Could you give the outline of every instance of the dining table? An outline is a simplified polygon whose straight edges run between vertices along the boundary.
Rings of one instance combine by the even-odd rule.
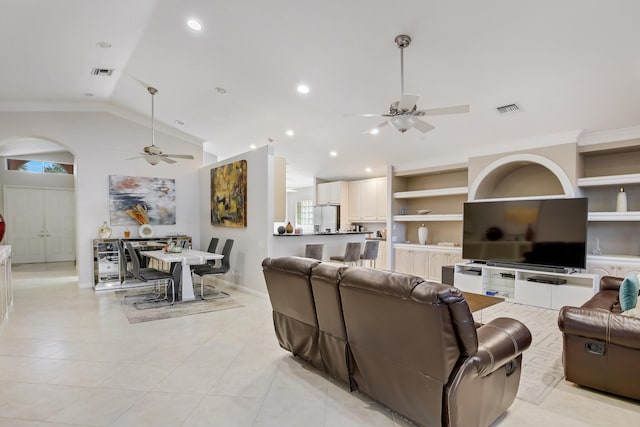
[[[140,251],[140,255],[168,263],[182,263],[182,271],[180,283],[174,285],[175,293],[181,286],[180,301],[186,301],[195,300],[195,296],[191,272],[189,265],[197,265],[204,264],[209,260],[215,260],[222,259],[224,255],[209,252],[190,249],[185,249],[180,252],[166,252],[162,250]]]

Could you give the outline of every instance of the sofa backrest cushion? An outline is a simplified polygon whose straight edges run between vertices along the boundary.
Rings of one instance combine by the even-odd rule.
[[[273,311],[284,315],[308,325],[317,327],[318,325],[314,301],[310,283],[311,270],[318,265],[320,261],[299,257],[282,257],[280,258],[267,258],[263,261],[262,265],[269,296],[272,305]]]
[[[311,276],[311,282],[316,308],[319,329],[329,334],[334,337],[342,339],[346,341],[346,336],[339,289],[339,284],[341,273],[348,267],[329,263],[323,263],[313,268]]]
[[[347,334],[352,349],[358,347],[374,353],[384,353],[386,358],[438,381],[443,384],[448,382],[449,376],[461,355],[474,355],[477,351],[478,343],[474,321],[463,295],[457,288],[433,282],[424,282],[421,278],[404,274],[365,268],[349,268],[341,275],[341,294]]]

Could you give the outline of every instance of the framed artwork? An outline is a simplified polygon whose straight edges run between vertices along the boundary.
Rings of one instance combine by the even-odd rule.
[[[214,225],[232,227],[246,227],[247,223],[247,160],[241,160],[211,169],[211,224]]]
[[[175,179],[142,177],[122,176],[110,175],[109,180],[109,191],[110,221],[111,225],[155,224],[160,225],[171,225],[176,224]]]

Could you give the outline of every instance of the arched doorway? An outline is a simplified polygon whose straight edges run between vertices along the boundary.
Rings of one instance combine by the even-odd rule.
[[[1,208],[7,225],[7,230],[3,243],[12,246],[12,260],[14,264],[68,261],[72,261],[76,259],[75,236],[75,182],[73,172],[75,157],[67,148],[55,142],[46,139],[29,137],[30,138],[16,138],[0,142],[0,157],[2,164],[0,175],[2,186]]]

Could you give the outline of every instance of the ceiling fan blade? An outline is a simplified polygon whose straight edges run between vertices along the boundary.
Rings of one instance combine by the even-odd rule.
[[[471,110],[469,105],[459,105],[455,106],[437,108],[420,110],[415,113],[423,113],[421,115],[425,115],[429,116],[438,115],[452,114],[467,113]]]
[[[147,155],[142,154],[141,155],[125,159],[126,160],[132,160],[145,157]]]
[[[165,156],[168,156],[166,155],[160,155],[156,157],[158,158],[158,159],[169,164],[177,163],[176,162],[176,161],[171,159]]]
[[[384,114],[376,113],[368,113],[362,114],[351,113],[347,114],[344,114],[344,117],[355,117],[353,116],[360,117],[379,117],[383,115]]]
[[[416,106],[417,100],[421,97],[418,95],[406,94],[402,94],[397,109],[400,111],[411,111]]]
[[[414,117],[413,121],[414,119],[413,127],[423,133],[425,133],[435,128],[434,126],[416,117]]]
[[[172,154],[163,154],[163,156],[175,158],[184,159],[189,159],[193,160],[195,156],[191,155]]]

